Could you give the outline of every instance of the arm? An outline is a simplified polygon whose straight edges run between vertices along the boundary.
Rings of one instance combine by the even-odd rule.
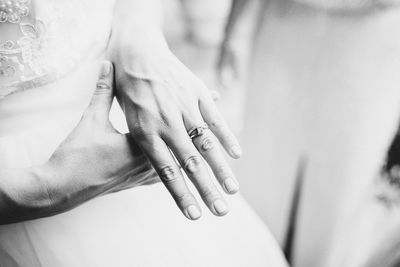
[[[117,0],[114,11],[115,13],[114,21],[117,25],[122,22],[127,27],[123,27],[120,29],[124,28],[133,30],[132,26],[133,27],[137,27],[138,29],[142,28],[141,34],[151,28],[160,30],[162,25],[163,13],[163,1],[161,0]]]
[[[42,217],[51,215],[56,213],[47,190],[47,180],[50,174],[49,169],[44,166],[36,167],[22,169],[13,169],[0,171],[0,224],[4,224]]]
[[[117,36],[117,40],[124,46],[129,46],[130,50],[144,52],[146,51],[153,52],[160,47],[167,48],[167,44],[162,31],[163,13],[163,5],[161,0],[117,0],[114,11],[114,17],[112,33],[113,36]]]
[[[140,150],[129,136],[120,134],[112,127],[108,117],[113,97],[113,70],[109,63],[103,65],[103,71],[90,104],[82,117],[81,121],[57,149],[46,163],[41,166],[22,169],[0,170],[0,224],[6,224],[50,216],[67,211],[82,204],[95,197],[141,185],[156,182],[155,176],[150,164]]]

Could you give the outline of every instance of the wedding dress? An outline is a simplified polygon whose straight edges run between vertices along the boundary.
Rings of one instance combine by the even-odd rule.
[[[199,267],[226,266],[232,267],[259,266],[281,267],[286,265],[280,250],[268,230],[240,196],[228,198],[232,213],[222,218],[213,216],[202,207],[205,212],[199,221],[193,222],[184,218],[162,184],[136,188],[98,198],[62,214],[46,218],[0,226],[0,267],[55,267],[150,266]],[[77,123],[92,94],[110,33],[114,0],[65,0],[61,1],[53,0],[0,0],[0,168],[22,168],[43,163]]]

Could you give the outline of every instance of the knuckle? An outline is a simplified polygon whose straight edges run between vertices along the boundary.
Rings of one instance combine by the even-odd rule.
[[[175,194],[174,197],[176,202],[179,203],[183,204],[192,200],[193,197],[191,193],[187,192],[184,192],[180,194]]]
[[[214,118],[209,124],[209,125],[211,128],[215,128],[220,129],[225,127],[225,125],[224,120],[220,117],[216,117],[218,118]]]
[[[201,192],[201,195],[203,198],[208,200],[211,201],[216,200],[214,199],[218,198],[218,195],[216,191],[209,187],[204,188]]]
[[[135,139],[139,141],[147,141],[151,142],[152,138],[154,135],[148,128],[140,124],[136,124],[132,126],[132,130],[131,132]]]
[[[200,149],[202,152],[206,152],[211,150],[215,147],[215,143],[214,139],[209,136],[205,137],[202,141],[201,139],[200,145]]]
[[[178,179],[179,175],[177,170],[173,167],[168,165],[161,168],[160,167],[159,173],[160,179],[165,183],[169,184],[174,182]]]
[[[215,172],[217,176],[221,179],[226,180],[224,179],[231,178],[233,176],[231,171],[229,167],[227,166],[219,166],[217,167]]]
[[[194,174],[198,172],[200,168],[202,163],[202,159],[197,155],[192,155],[185,160],[184,167],[185,171],[189,174]]]

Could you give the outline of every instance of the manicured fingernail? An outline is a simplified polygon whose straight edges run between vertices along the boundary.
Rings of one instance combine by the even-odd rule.
[[[192,205],[187,208],[188,217],[189,215],[190,219],[195,220],[196,220],[201,217],[201,212],[197,206],[193,205]]]
[[[227,192],[231,194],[233,194],[237,192],[238,192],[239,188],[239,187],[235,180],[231,178],[229,178],[224,181],[224,186]]]
[[[104,61],[101,66],[100,76],[101,78],[105,77],[109,75],[111,71],[111,63],[108,61]]]
[[[242,154],[242,150],[240,146],[239,145],[236,145],[232,146],[230,151],[232,156],[236,158],[239,158]]]
[[[219,216],[222,216],[228,213],[228,211],[229,211],[227,206],[224,201],[223,201],[219,199],[217,200],[213,203],[213,206],[216,212]]]

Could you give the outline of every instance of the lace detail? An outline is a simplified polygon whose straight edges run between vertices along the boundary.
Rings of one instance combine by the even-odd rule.
[[[15,1],[7,0],[0,0],[0,23],[8,22],[13,23],[19,23],[21,20],[21,18],[26,17],[29,13],[29,7],[28,7],[31,1],[32,0],[19,0]]]
[[[42,84],[44,80],[49,80],[49,77],[45,78],[45,74],[49,72],[44,61],[46,57],[44,54],[45,40],[45,27],[43,21],[38,20],[33,23],[19,23],[19,29],[22,36],[15,41],[11,40],[8,40],[0,44],[0,75],[2,79],[7,85],[8,89],[0,93],[0,97],[8,94],[13,91],[18,91],[29,88],[32,84],[38,85]],[[36,80],[38,81],[33,81],[34,76],[42,76]],[[15,77],[19,78],[15,82]]]
[[[19,92],[48,84],[60,78],[72,70],[86,56],[105,49],[111,23],[113,1],[77,0],[42,0],[33,2],[29,0],[0,0],[0,13],[2,17],[0,25],[0,98]],[[93,5],[99,6],[99,12],[93,12]]]

